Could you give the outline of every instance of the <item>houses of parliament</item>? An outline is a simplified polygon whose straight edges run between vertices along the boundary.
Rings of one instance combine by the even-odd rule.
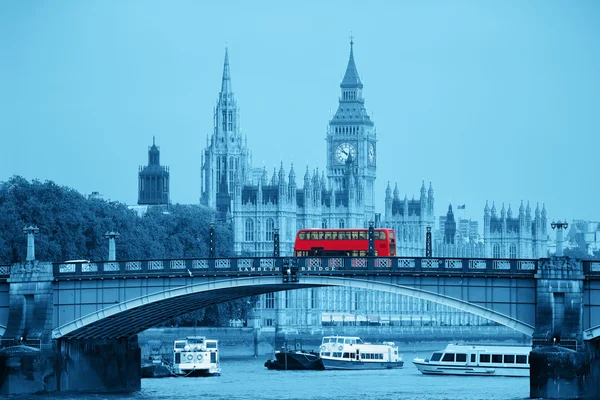
[[[225,50],[221,87],[214,110],[214,129],[206,139],[206,146],[201,155],[200,204],[216,209],[223,218],[231,222],[234,234],[234,251],[241,256],[268,256],[273,254],[273,241],[275,230],[279,231],[281,256],[292,255],[296,231],[302,228],[335,228],[368,227],[371,220],[379,227],[391,227],[397,232],[397,256],[423,257],[425,253],[426,231],[429,226],[434,233],[433,254],[438,257],[491,257],[516,258],[539,257],[546,253],[547,223],[545,208],[532,216],[528,203],[526,213],[522,204],[517,218],[513,218],[510,206],[507,213],[503,206],[500,216],[486,204],[484,214],[483,241],[479,235],[477,221],[455,219],[451,204],[446,215],[436,219],[434,212],[434,192],[432,184],[422,183],[418,196],[400,198],[397,182],[392,190],[389,181],[384,195],[385,207],[382,214],[376,210],[377,147],[380,140],[385,146],[385,134],[379,139],[375,124],[366,110],[363,88],[354,57],[354,44],[351,39],[347,66],[341,83],[337,110],[329,122],[325,135],[326,168],[321,171],[317,168],[281,164],[270,173],[266,169],[253,167],[246,137],[240,130],[240,109],[233,90],[228,50]],[[329,289],[306,289],[261,296],[258,307],[263,325],[319,325],[321,321],[351,310],[356,315],[421,313],[440,307],[415,299],[381,293],[376,294],[341,288]],[[138,206],[169,204],[169,170],[159,164],[159,148],[153,143],[148,156],[148,166],[139,167]],[[274,312],[286,308],[298,311],[283,313]]]

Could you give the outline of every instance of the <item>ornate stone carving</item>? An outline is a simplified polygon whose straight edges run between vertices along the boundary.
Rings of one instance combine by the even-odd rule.
[[[577,259],[575,259],[568,257],[552,257],[552,258],[541,261],[541,270],[548,270],[583,272],[581,261]]]

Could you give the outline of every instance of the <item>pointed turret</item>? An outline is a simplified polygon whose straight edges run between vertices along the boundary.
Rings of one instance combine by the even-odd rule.
[[[512,218],[512,211],[510,203],[507,211],[507,218],[510,219]]]
[[[399,191],[397,183],[395,183],[394,191],[393,193],[394,199],[400,200],[399,199]],[[406,200],[406,195],[405,198]]]
[[[495,202],[493,202],[491,210],[491,215],[494,219],[495,218],[497,217],[497,213],[495,205]]]
[[[355,63],[353,53],[353,45],[354,43],[351,37],[350,46],[351,46],[349,59],[346,71],[343,79],[341,85],[342,88],[358,88],[362,89],[363,85],[360,79]]]
[[[274,167],[273,172],[273,174],[271,180],[270,185],[273,186],[277,185],[277,178],[276,167]]]
[[[531,209],[529,201],[527,202],[526,213],[526,218],[531,218]]]
[[[506,215],[506,211],[505,208],[504,203],[502,203],[502,207],[500,213],[502,219],[505,219]]]
[[[392,191],[391,190],[390,183],[388,180],[387,184],[386,193],[386,202],[388,198],[391,199],[391,195]]]
[[[295,186],[296,184],[296,180],[295,182],[296,177],[295,172],[293,167],[293,163],[292,162],[289,174],[289,184]]]
[[[535,218],[536,220],[539,219],[540,215],[539,203],[537,203],[535,211]]]
[[[310,175],[308,166],[307,165],[306,170],[304,177],[304,189],[307,189],[311,187]]]
[[[226,46],[225,53],[225,57],[224,62],[222,82],[221,93],[222,96],[226,95],[232,92],[230,72],[228,53],[228,50]]]
[[[420,200],[423,201],[425,200],[426,194],[426,190],[424,182],[424,180],[423,179],[422,184],[420,191]]]
[[[430,181],[428,192],[428,198],[433,198],[434,192],[432,187],[432,183]]]
[[[486,204],[484,210],[484,217],[489,216],[490,212],[490,208],[489,207],[488,202],[486,199]]]
[[[519,209],[519,219],[525,218],[524,217],[524,209],[523,200],[521,200],[521,203]]]
[[[284,185],[286,184],[285,179],[285,172],[283,166],[283,162],[281,162],[280,169],[278,175],[279,186],[280,185]]]

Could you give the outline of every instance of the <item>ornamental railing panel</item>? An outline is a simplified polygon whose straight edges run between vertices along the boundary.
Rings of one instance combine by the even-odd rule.
[[[487,264],[485,260],[469,260],[469,269],[485,269],[487,268]]]
[[[351,263],[352,268],[365,268],[368,266],[368,262],[366,258],[352,258]]]
[[[322,261],[321,258],[308,258],[306,261],[307,268],[308,267],[319,267],[322,265]]]
[[[253,259],[238,259],[237,262],[238,269],[247,268],[252,268],[253,266]]]
[[[421,267],[424,268],[439,268],[439,260],[437,259],[433,259],[425,258],[427,259],[422,259],[421,263]]]
[[[391,268],[392,264],[391,259],[387,258],[376,258],[375,261],[375,267],[378,268]]]
[[[107,272],[116,272],[120,271],[119,263],[117,262],[105,262],[103,268],[104,271]]]
[[[231,265],[231,260],[229,259],[219,259],[215,260],[215,268],[218,269],[230,269]]]
[[[535,270],[536,268],[535,262],[533,261],[518,261],[518,263],[517,268],[520,270]]]
[[[260,267],[263,268],[274,268],[275,266],[275,259],[271,258],[261,258],[260,261]]]
[[[60,264],[59,268],[59,272],[62,273],[75,273],[76,269],[76,264]]]
[[[398,268],[415,268],[415,260],[413,259],[399,259],[398,262]]]
[[[343,267],[344,265],[344,259],[342,258],[329,258],[327,263],[329,267]]]
[[[504,260],[494,260],[493,263],[493,268],[496,269],[506,270],[510,270],[510,261]]]
[[[0,275],[9,275],[10,273],[10,266],[0,266]]]
[[[82,265],[82,273],[93,273],[98,271],[98,265],[95,263],[85,263],[83,264]]]
[[[162,260],[155,260],[151,261],[148,261],[148,269],[151,270],[163,270],[164,268],[164,264]]]
[[[450,259],[446,259],[445,262],[445,268],[448,269],[462,269],[462,260]]]
[[[186,264],[185,260],[171,260],[170,263],[170,269],[174,270],[179,269],[184,269],[186,268]]]
[[[209,265],[208,260],[204,260],[204,259],[202,260],[193,260],[192,263],[192,269],[208,269],[209,267]]]
[[[125,263],[125,270],[128,271],[138,271],[142,269],[142,263],[139,261],[130,261]]]

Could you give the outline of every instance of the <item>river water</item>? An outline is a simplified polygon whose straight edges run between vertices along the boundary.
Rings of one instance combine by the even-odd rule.
[[[257,399],[271,400],[294,399],[314,399],[325,400],[334,399],[355,400],[378,399],[461,400],[504,400],[529,398],[529,378],[460,376],[434,376],[422,375],[411,362],[414,357],[430,357],[431,351],[439,348],[411,350],[401,347],[405,363],[403,369],[387,370],[342,371],[277,371],[265,369],[264,363],[269,357],[229,359],[221,360],[222,375],[217,377],[179,377],[148,379],[142,379],[141,391],[132,394],[96,395],[55,394],[34,396],[34,400],[119,400],[123,399],[132,400],[160,399],[169,400],[206,399],[240,400]],[[25,399],[21,396],[11,397],[11,399]]]

